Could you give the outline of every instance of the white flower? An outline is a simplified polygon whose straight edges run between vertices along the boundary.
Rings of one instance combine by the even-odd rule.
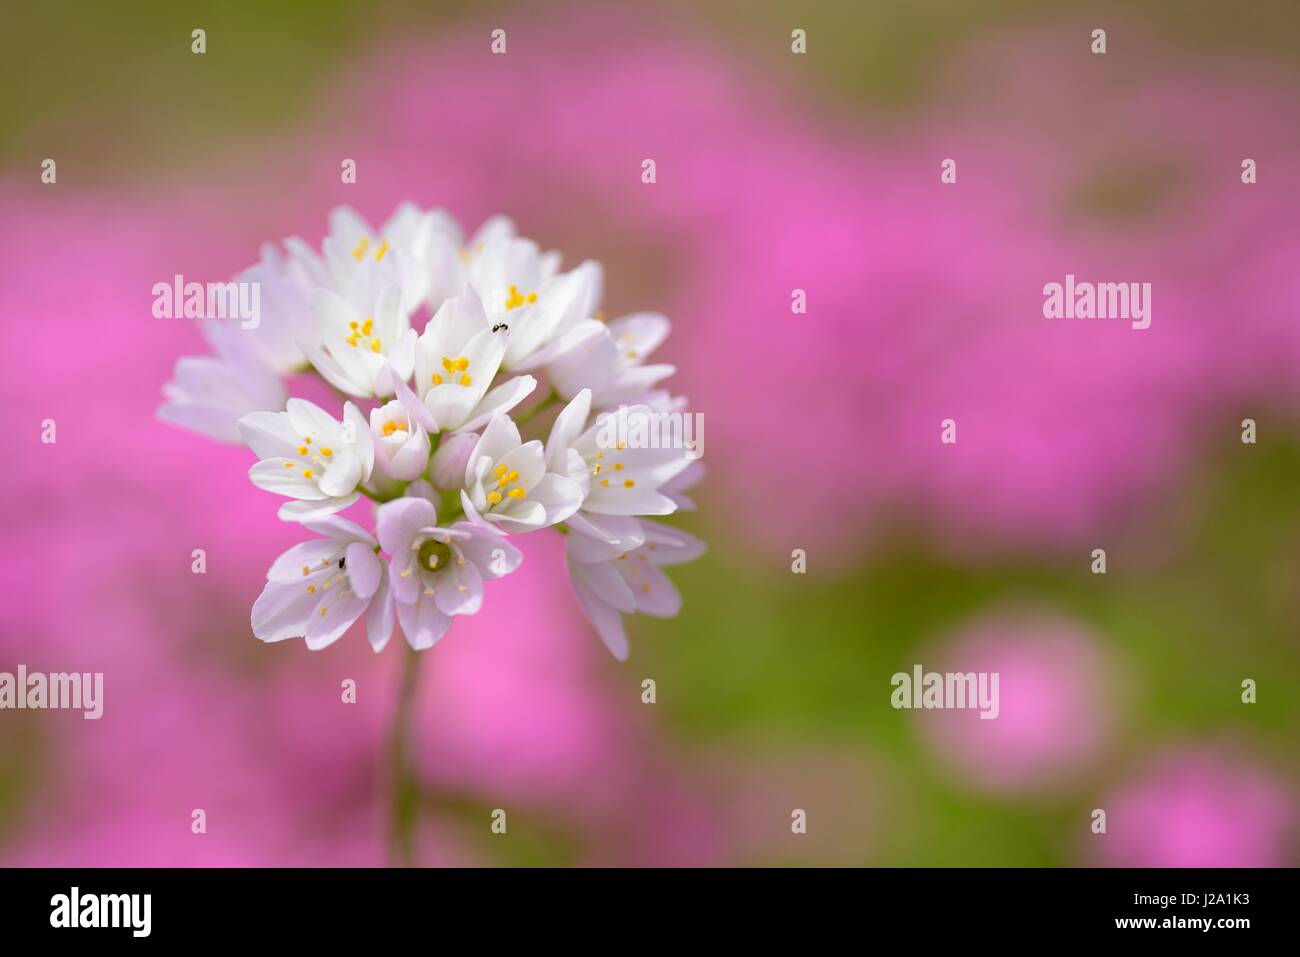
[[[626,660],[629,650],[621,615],[635,612],[658,617],[674,617],[682,607],[680,593],[660,567],[694,560],[704,552],[705,545],[689,533],[653,522],[638,521],[636,531],[618,542],[603,542],[585,535],[570,534],[566,543],[566,562],[575,591],[586,615],[611,653],[619,660]]]
[[[583,491],[577,483],[565,475],[548,472],[542,442],[535,440],[523,444],[516,424],[506,415],[494,415],[470,454],[465,474],[465,487],[461,493],[463,508],[472,519],[485,521],[507,532],[525,532],[549,526],[565,520],[576,512],[583,502]]]
[[[253,358],[280,374],[304,370],[307,361],[300,343],[319,348],[320,336],[311,305],[311,296],[314,289],[329,283],[324,266],[314,251],[299,239],[285,240],[284,250],[269,242],[262,247],[260,261],[235,278],[238,283],[256,284],[258,312],[255,325],[245,328],[243,323],[209,319],[204,322],[204,333],[221,355],[243,354]]]
[[[548,360],[546,372],[559,394],[568,400],[584,387],[592,390],[594,407],[603,408],[628,402],[643,395],[657,383],[675,372],[675,367],[665,364],[645,365],[644,360],[669,334],[672,326],[667,318],[658,313],[638,313],[614,319],[607,325],[594,321],[582,323],[569,333],[558,354]]]
[[[542,284],[535,300],[507,315],[493,320],[510,329],[511,335],[503,365],[519,372],[542,367],[572,347],[590,333],[592,327],[604,327],[595,317],[603,290],[603,271],[598,263],[587,261],[571,271],[553,276]]]
[[[157,418],[225,442],[237,443],[242,440],[238,423],[240,417],[250,412],[276,410],[284,407],[286,394],[279,376],[249,357],[227,357],[183,357],[176,363],[173,381],[163,386],[164,402],[157,411]]]
[[[459,227],[449,215],[441,210],[426,212],[406,202],[377,230],[349,206],[337,208],[330,215],[330,235],[321,243],[331,287],[353,303],[372,303],[382,289],[394,284],[402,290],[402,302],[409,315],[429,295],[436,236],[458,233]]]
[[[346,508],[358,499],[357,486],[370,479],[375,457],[370,431],[358,409],[350,401],[344,405],[344,419],[341,423],[312,403],[302,399],[290,398],[285,413],[253,412],[239,419],[240,432],[245,442],[260,459],[249,471],[250,478],[257,487],[300,501],[282,506],[279,513],[282,518],[301,520]]]
[[[470,290],[464,295],[447,300],[432,318],[416,343],[414,363],[416,390],[443,431],[479,429],[493,414],[511,410],[536,388],[536,380],[531,376],[520,376],[509,379],[489,391],[489,387],[501,366],[509,333],[503,330],[492,331],[477,294]]]
[[[628,447],[620,442],[606,449],[600,442],[607,431],[603,415],[590,428],[586,427],[591,404],[591,392],[584,388],[557,416],[546,444],[546,465],[549,470],[563,474],[580,486],[584,494],[580,512],[568,521],[579,532],[603,537],[587,526],[592,515],[614,516],[665,515],[675,511],[676,504],[661,492],[661,487],[687,468],[691,461],[682,449]],[[647,406],[633,406],[617,413],[628,422],[653,413]]]
[[[438,528],[436,506],[422,497],[406,497],[380,505],[377,514],[377,533],[383,548],[391,555],[389,570],[399,621],[411,647],[420,650],[429,648],[445,634],[455,616],[475,614],[481,608],[484,580],[497,579],[517,569],[523,555],[496,532],[470,521],[460,521],[447,528]]]
[[[370,427],[376,462],[383,473],[389,477],[401,481],[409,481],[419,478],[428,468],[431,448],[427,424],[435,424],[424,408],[404,384],[397,380],[400,385],[399,397],[370,412]]]
[[[485,221],[467,243],[458,223],[450,216],[438,220],[439,226],[432,239],[430,256],[432,272],[428,302],[435,311],[447,299],[463,295],[467,287],[469,270],[489,244],[516,237],[516,225],[507,217],[498,214]]]
[[[317,290],[312,301],[322,341],[322,349],[303,344],[303,351],[318,371],[328,382],[347,394],[362,397],[392,395],[393,385],[385,367],[390,365],[402,379],[409,378],[414,367],[416,335],[402,306],[403,294],[399,287],[389,285],[380,292],[368,315],[358,310],[348,299],[329,289]]]
[[[385,567],[377,555],[378,541],[357,524],[335,515],[304,522],[305,527],[325,537],[304,542],[289,549],[276,560],[267,574],[268,581],[252,610],[252,629],[257,638],[270,643],[302,635],[309,649],[320,650],[336,640],[365,613],[369,641],[376,652],[382,650],[391,636],[394,622],[394,609]]]
[[[565,288],[567,283],[554,283],[561,257],[557,252],[542,253],[535,242],[514,237],[495,239],[487,244],[467,268],[467,282],[480,298],[491,326],[506,326],[510,333],[503,364],[508,368],[516,368],[550,340],[564,316],[562,309],[548,308],[551,291]]]

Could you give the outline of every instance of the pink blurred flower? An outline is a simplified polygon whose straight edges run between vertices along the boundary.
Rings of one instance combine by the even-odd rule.
[[[1040,612],[1001,612],[986,614],[963,628],[932,655],[918,656],[926,671],[998,673],[999,711],[995,719],[981,718],[979,709],[929,710],[919,714],[925,740],[947,768],[967,785],[988,792],[1008,794],[1057,789],[1087,768],[1099,755],[1115,719],[1111,670],[1094,634],[1083,625],[1062,616]]]
[[[1208,748],[1187,748],[1159,754],[1147,768],[1097,802],[1107,815],[1107,834],[1094,836],[1089,842],[1090,856],[1105,865],[1132,867],[1267,867],[1293,865],[1296,859],[1295,829],[1297,822],[1294,790],[1277,776],[1239,756]]]

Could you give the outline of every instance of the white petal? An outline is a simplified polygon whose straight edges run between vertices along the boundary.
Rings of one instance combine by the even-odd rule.
[[[453,619],[439,611],[433,602],[425,598],[414,604],[397,603],[396,609],[398,618],[409,645],[416,650],[425,650],[432,647],[449,630]]]

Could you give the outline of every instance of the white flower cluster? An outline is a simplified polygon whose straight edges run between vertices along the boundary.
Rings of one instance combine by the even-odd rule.
[[[261,261],[237,278],[259,286],[261,314],[251,328],[210,319],[203,328],[216,354],[179,360],[159,418],[219,439],[244,442],[259,458],[248,474],[255,486],[288,498],[278,514],[318,535],[277,558],[252,612],[252,631],[264,642],[302,636],[311,650],[327,647],[364,616],[370,642],[379,651],[398,623],[412,648],[429,649],[458,617],[480,609],[485,582],[512,573],[523,559],[510,537],[549,527],[565,532],[568,571],[582,607],[611,652],[622,660],[628,652],[621,614],[676,615],[682,600],[661,566],[693,560],[704,545],[683,531],[646,519],[693,506],[683,492],[702,477],[702,464],[679,448],[612,446],[602,439],[604,415],[670,413],[684,402],[658,387],[674,368],[644,362],[671,330],[665,316],[643,312],[605,322],[599,310],[604,272],[595,261],[561,273],[560,257],[517,235],[512,221],[494,216],[469,240],[449,213],[403,204],[379,230],[348,208],[334,210],[320,252],[298,238],[263,247]],[[285,376],[315,372],[344,399],[341,419],[303,398],[286,398]],[[337,514],[364,496],[376,502],[373,532]],[[520,432],[551,406],[560,407],[544,439]]]

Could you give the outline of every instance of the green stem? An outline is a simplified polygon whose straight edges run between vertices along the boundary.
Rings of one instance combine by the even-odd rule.
[[[420,784],[411,767],[411,755],[415,739],[414,718],[421,654],[404,644],[405,650],[402,664],[399,690],[391,733],[391,785],[390,862],[395,866],[412,866],[415,862],[415,845],[416,827],[419,818]]]
[[[541,402],[532,408],[521,413],[515,417],[516,425],[521,427],[529,422],[538,415],[547,409],[557,404],[561,401],[561,397],[556,390],[552,389],[548,396]]]

